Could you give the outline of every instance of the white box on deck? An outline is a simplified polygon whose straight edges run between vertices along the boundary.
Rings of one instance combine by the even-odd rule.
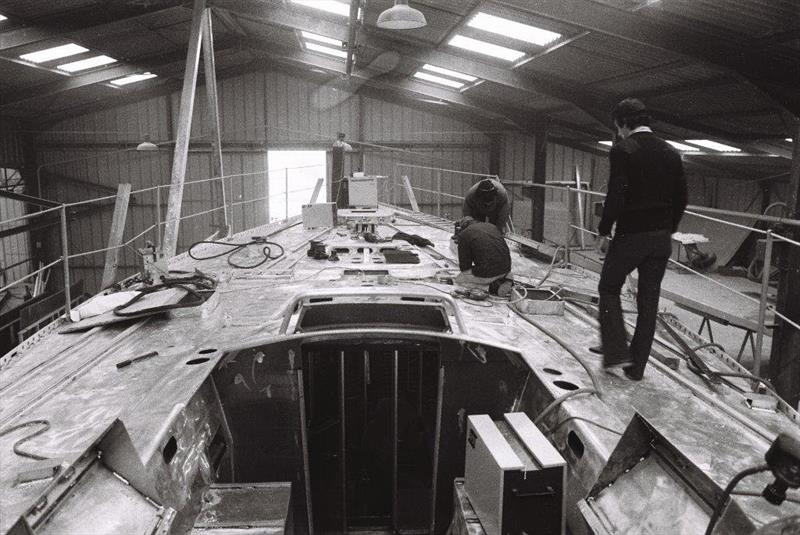
[[[353,176],[348,178],[348,205],[352,208],[378,208],[378,176]]]
[[[336,203],[319,203],[315,204],[302,205],[302,218],[304,229],[327,228],[335,226],[337,219],[337,210]]]
[[[565,527],[564,493],[566,472],[564,459],[524,413],[504,414],[504,422],[495,422],[487,415],[473,415],[468,417],[464,486],[465,491],[487,535],[512,535],[524,533],[542,535],[558,535],[564,533]]]

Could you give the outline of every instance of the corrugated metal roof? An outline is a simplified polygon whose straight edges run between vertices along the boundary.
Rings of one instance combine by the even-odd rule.
[[[679,16],[689,24],[693,21],[729,32],[733,32],[750,37],[761,37],[780,30],[796,29],[800,23],[800,3],[796,0],[663,0],[653,3],[641,10],[642,14],[653,15],[662,11]]]

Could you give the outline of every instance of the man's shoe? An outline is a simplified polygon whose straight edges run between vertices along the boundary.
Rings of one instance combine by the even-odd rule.
[[[603,350],[602,346],[598,345],[599,346],[593,346],[589,348],[589,351],[593,353],[602,355],[603,354]]]
[[[611,362],[611,363],[604,361],[602,366],[604,370],[609,371],[609,370],[624,369],[631,366],[633,364],[633,360],[627,359],[622,361],[616,362]]]
[[[632,375],[630,371],[630,367],[626,368],[624,368],[624,374],[626,378],[632,381],[641,381],[643,377],[636,377]]]

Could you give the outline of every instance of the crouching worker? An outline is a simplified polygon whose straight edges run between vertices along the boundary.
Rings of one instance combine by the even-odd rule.
[[[491,283],[504,279],[509,273],[511,269],[511,261],[510,252],[503,235],[495,224],[477,221],[471,217],[464,217],[458,224],[454,238],[457,245],[460,273],[454,280],[456,284],[469,288],[480,288],[486,290]]]

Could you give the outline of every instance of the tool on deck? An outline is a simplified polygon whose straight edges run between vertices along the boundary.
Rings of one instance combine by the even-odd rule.
[[[117,369],[121,369],[130,365],[138,361],[144,360],[159,355],[158,351],[150,351],[150,352],[118,362],[116,365]]]

